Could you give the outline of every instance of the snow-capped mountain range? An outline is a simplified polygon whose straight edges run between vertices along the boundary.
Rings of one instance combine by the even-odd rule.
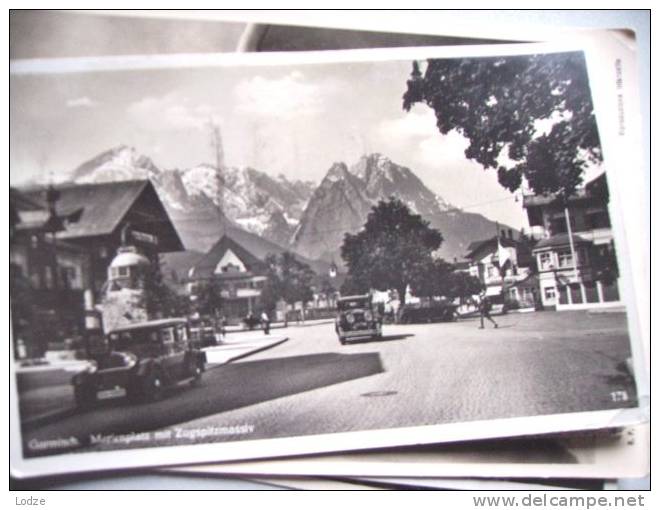
[[[341,261],[339,250],[345,232],[355,232],[362,227],[371,208],[378,200],[396,196],[442,232],[445,240],[439,254],[449,259],[462,258],[470,241],[494,236],[495,224],[483,216],[458,210],[427,188],[412,170],[397,164],[381,154],[366,155],[350,167],[342,162],[333,164],[320,184],[298,180],[290,180],[281,175],[274,177],[252,168],[224,167],[220,169],[206,163],[185,169],[159,169],[150,158],[127,146],[119,146],[99,155],[76,168],[68,180],[76,182],[103,182],[150,178],[169,213],[186,247],[204,252],[217,241],[223,222],[227,222],[263,237],[309,258]]]
[[[160,169],[150,159],[131,147],[121,146],[109,150],[82,164],[72,172],[70,180],[80,183],[119,181],[133,179],[151,179],[187,247],[204,250],[217,241],[217,227],[221,221],[229,221],[247,230],[265,237],[280,244],[287,244],[298,223],[308,199],[315,186],[312,182],[290,181],[282,175],[275,178],[251,168],[226,167],[218,169],[208,164],[202,164],[186,169]]]
[[[341,162],[333,164],[323,180],[310,198],[291,243],[294,250],[311,259],[319,258],[340,261],[340,248],[345,232],[355,233],[362,227],[371,208],[380,200],[395,196],[407,204],[412,211],[421,215],[443,234],[444,240],[438,255],[450,260],[463,258],[470,242],[494,236],[496,229],[495,223],[480,215],[461,211],[427,188],[414,172],[408,168],[397,164],[377,153],[364,156],[351,167]]]

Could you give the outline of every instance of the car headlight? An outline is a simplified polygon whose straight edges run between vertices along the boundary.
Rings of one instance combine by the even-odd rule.
[[[352,313],[348,313],[346,316],[346,319],[347,323],[352,324],[355,322],[355,318],[353,314]]]
[[[136,365],[137,361],[137,356],[131,353],[123,353],[123,361],[125,366],[130,369],[131,368]]]
[[[371,311],[367,311],[364,313],[364,317],[366,321],[370,321],[373,319],[373,315]]]

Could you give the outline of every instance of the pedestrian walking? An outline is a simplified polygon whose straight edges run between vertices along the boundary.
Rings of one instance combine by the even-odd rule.
[[[227,320],[225,316],[223,314],[220,319],[219,323],[220,337],[221,342],[225,341],[226,336]]]
[[[491,305],[490,299],[487,296],[483,295],[480,300],[479,304],[480,318],[480,325],[479,329],[484,329],[484,317],[488,320],[493,324],[494,328],[498,328],[498,325],[490,315]]]
[[[269,336],[270,332],[270,319],[266,311],[263,311],[261,315],[261,321],[263,326],[264,334]]]

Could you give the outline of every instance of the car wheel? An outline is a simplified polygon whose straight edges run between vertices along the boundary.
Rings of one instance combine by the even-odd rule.
[[[74,396],[77,407],[82,409],[86,409],[92,406],[96,401],[96,393],[95,388],[85,387],[81,385],[76,385],[74,388]]]
[[[156,401],[162,399],[164,387],[163,389],[164,382],[161,374],[159,370],[155,369],[146,376],[143,382],[143,396],[146,401]]]

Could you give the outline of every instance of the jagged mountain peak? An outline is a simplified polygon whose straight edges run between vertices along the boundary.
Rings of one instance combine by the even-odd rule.
[[[216,166],[205,161],[190,167],[159,169],[150,158],[133,147],[124,144],[109,149],[83,163],[70,174],[72,182],[114,182],[138,179],[150,179],[179,231],[186,246],[204,251],[217,240],[218,229],[223,222],[228,222],[273,240],[289,239],[316,185],[312,183],[272,176],[251,167]]]
[[[397,183],[403,180],[412,179],[419,183],[420,186],[424,186],[417,176],[408,168],[393,162],[391,159],[379,153],[371,153],[373,154],[364,155],[353,165],[349,169],[350,173],[364,181],[368,186],[377,181],[384,180]]]
[[[451,215],[446,213],[452,207],[428,188],[412,170],[379,153],[363,155],[354,165],[349,167],[344,163],[333,163],[322,183],[312,196],[303,215],[299,226],[291,241],[295,250],[311,258],[329,256],[338,257],[344,233],[357,231],[363,225],[370,210],[380,200],[386,200],[393,196],[401,200],[414,212],[430,220],[433,225],[440,227],[447,240],[443,248],[443,255],[462,256],[463,245],[470,237],[492,229],[491,222],[485,218],[462,213]],[[460,229],[462,225],[470,226],[465,232]]]
[[[322,183],[333,183],[345,179],[349,173],[346,163],[342,162],[334,162],[326,174],[322,182]]]
[[[106,182],[149,178],[160,174],[160,170],[149,157],[138,152],[135,147],[122,144],[103,152],[82,164],[72,172],[71,180],[78,182]]]

